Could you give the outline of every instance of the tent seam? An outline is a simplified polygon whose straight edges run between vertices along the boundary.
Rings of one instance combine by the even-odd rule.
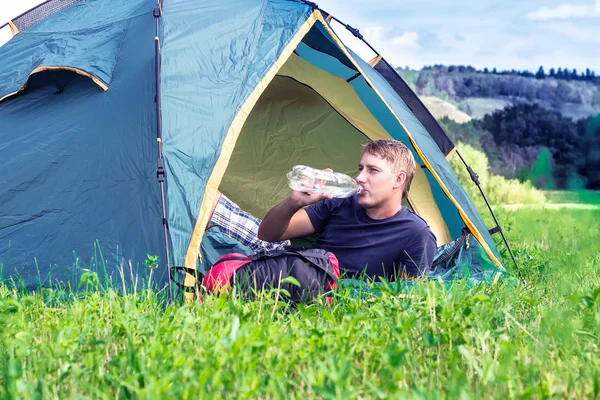
[[[29,31],[23,30],[18,33],[31,35],[42,34],[68,33],[74,33],[81,32],[103,28],[108,26],[113,25],[149,14],[152,14],[152,11],[148,11],[140,14],[107,23],[102,25],[98,25],[74,30],[54,31]]]
[[[249,59],[252,60],[255,54],[258,41],[260,37],[263,32],[262,28],[259,33],[257,29],[249,54]],[[248,81],[248,73],[250,69],[250,63],[248,63],[241,83],[236,94],[236,98],[240,95],[245,87]],[[265,13],[269,0],[264,0],[261,10],[259,18],[261,25],[264,20]],[[232,122],[239,111],[244,106],[242,105],[237,109],[235,114],[227,126],[230,126]]]
[[[119,58],[123,45],[123,44],[128,33],[128,31],[130,27],[131,20],[127,20],[127,25],[124,32],[123,36],[122,36],[120,45],[115,56],[115,63],[113,67],[112,73],[108,85],[109,87],[111,85],[114,77],[114,74],[116,70],[119,63]]]

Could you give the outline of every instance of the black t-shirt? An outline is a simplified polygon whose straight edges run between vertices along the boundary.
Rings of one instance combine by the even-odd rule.
[[[392,217],[380,220],[376,220],[367,216],[365,209],[358,204],[357,195],[347,198],[337,198],[321,201],[310,206],[305,209],[316,231],[320,235],[314,246],[334,253],[340,262],[340,268],[352,276],[360,275],[364,270],[369,277],[384,276],[392,278],[398,273],[404,273],[411,276],[419,276],[428,273],[435,254],[436,246],[436,238],[425,221],[405,207]]]

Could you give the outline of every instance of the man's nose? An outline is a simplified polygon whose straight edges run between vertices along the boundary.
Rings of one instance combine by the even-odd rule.
[[[356,178],[357,183],[362,184],[366,183],[366,175],[363,169],[358,175]]]

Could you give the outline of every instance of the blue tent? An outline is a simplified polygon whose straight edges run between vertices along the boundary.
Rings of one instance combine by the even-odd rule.
[[[0,183],[0,262],[3,280],[19,280],[29,288],[76,281],[84,269],[97,268],[101,278],[142,282],[150,275],[144,264],[147,254],[159,256],[159,266],[152,278],[159,287],[168,282],[167,264],[202,271],[208,267],[203,255],[218,247],[212,236],[208,241],[205,228],[217,190],[259,217],[287,193],[285,174],[295,163],[353,173],[364,142],[381,138],[396,138],[413,150],[418,166],[407,204],[430,224],[441,248],[464,247],[459,240],[467,231],[483,254],[499,271],[503,270],[498,250],[486,227],[446,160],[454,155],[456,149],[419,100],[381,56],[366,63],[342,43],[330,24],[332,17],[311,3],[294,0],[252,0],[220,2],[172,0],[128,0],[51,0],[8,23],[15,36],[0,48]],[[193,286],[195,275],[187,273],[186,285]]]

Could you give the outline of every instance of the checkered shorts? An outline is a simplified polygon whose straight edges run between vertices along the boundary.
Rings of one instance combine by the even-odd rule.
[[[258,230],[261,220],[244,211],[236,204],[229,199],[225,195],[221,194],[210,221],[206,229],[216,227],[223,233],[235,239],[256,252],[278,250],[290,245],[290,241],[272,242],[261,241],[258,237]]]

